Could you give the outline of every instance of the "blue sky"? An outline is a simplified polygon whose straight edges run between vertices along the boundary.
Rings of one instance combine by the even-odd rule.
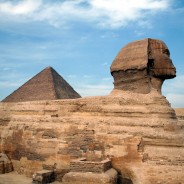
[[[154,38],[163,40],[167,45],[170,51],[173,62],[177,69],[177,78],[165,81],[162,90],[163,94],[171,103],[173,107],[184,107],[184,23],[184,0],[54,0],[0,0],[0,101],[24,83],[46,67],[51,66],[64,78],[73,86],[75,90],[83,96],[96,96],[109,94],[113,88],[113,80],[110,74],[110,65],[120,49],[128,43],[137,40],[147,38]]]

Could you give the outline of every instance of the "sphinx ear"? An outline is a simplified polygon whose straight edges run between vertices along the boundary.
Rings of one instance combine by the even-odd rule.
[[[148,63],[147,66],[148,68],[153,69],[154,67],[154,59],[148,59]]]
[[[153,74],[154,70],[153,72],[154,66],[155,62],[154,64],[154,59],[148,59],[147,68],[147,75],[152,76],[154,73]]]

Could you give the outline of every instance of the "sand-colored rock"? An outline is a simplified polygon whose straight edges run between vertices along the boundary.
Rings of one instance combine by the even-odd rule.
[[[23,175],[17,174],[16,172],[13,172],[9,173],[0,175],[0,184],[33,184],[32,182],[32,178],[29,178]],[[61,184],[61,182],[60,182],[54,181],[56,182],[52,182],[52,184]]]
[[[161,93],[161,87],[165,79],[170,79],[176,77],[176,70],[170,58],[170,53],[166,45],[163,41],[159,40],[153,39],[148,38],[148,39],[141,40],[130,43],[121,49],[112,63],[111,68],[111,73],[114,79],[114,88],[126,91],[133,91],[133,92],[146,94],[151,92],[152,89],[156,89],[157,91]]]
[[[109,169],[109,170],[103,173],[83,172],[85,173],[79,172],[71,172],[66,174],[63,178],[62,184],[116,184],[117,182],[117,171],[114,169]]]
[[[15,171],[31,176],[36,170],[41,170],[43,164],[50,165],[57,163],[57,169],[64,169],[69,168],[71,159],[89,156],[100,158],[110,157],[114,168],[118,170],[124,178],[130,178],[136,184],[163,182],[170,184],[183,182],[183,164],[184,160],[183,139],[183,130],[177,126],[177,120],[174,111],[169,105],[168,101],[157,92],[149,94],[131,94],[126,92],[122,94],[115,94],[103,97],[96,97],[70,100],[48,101],[0,104],[1,113],[6,114],[6,119],[10,118],[9,123],[3,127],[1,125],[1,150],[7,153],[11,157]]]
[[[184,108],[175,108],[176,115],[179,117],[179,116],[183,117],[182,116],[184,117]]]
[[[54,100],[8,103],[0,103],[0,152],[5,152],[12,160],[15,171],[30,176],[37,171],[42,170],[44,164],[50,166],[56,164],[56,170],[70,169],[70,160],[85,157],[95,159],[111,159],[113,168],[121,175],[122,180],[130,180],[135,184],[179,184],[184,183],[184,179],[183,175],[184,171],[184,129],[178,121],[175,112],[171,107],[168,101],[160,94],[159,88],[149,88],[149,93],[142,93],[135,91],[116,89],[116,86],[109,96],[62,100]],[[151,77],[157,79],[157,77],[153,76]]]

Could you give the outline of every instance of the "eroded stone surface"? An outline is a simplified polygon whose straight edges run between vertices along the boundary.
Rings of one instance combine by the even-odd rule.
[[[13,171],[12,163],[9,158],[8,158],[6,154],[2,153],[0,153],[0,174],[3,174],[8,173]]]
[[[56,171],[66,170],[70,169],[70,161],[74,159],[84,157],[94,159],[111,159],[113,168],[117,170],[123,180],[131,181],[135,184],[153,184],[157,183],[172,184],[184,183],[183,173],[184,169],[184,129],[181,123],[177,120],[175,112],[170,106],[169,102],[162,96],[159,90],[164,75],[160,77],[152,76],[151,81],[159,86],[150,88],[145,87],[146,92],[142,94],[143,86],[151,80],[139,82],[136,71],[133,75],[129,75],[135,78],[138,83],[134,83],[141,88],[141,92],[136,90],[131,91],[132,86],[126,90],[121,90],[121,88],[115,88],[110,95],[102,97],[96,97],[64,100],[42,101],[15,103],[0,103],[0,151],[8,154],[12,161],[15,171],[31,177],[34,172],[42,170],[44,165],[53,165],[56,163]],[[148,64],[143,60],[139,67],[135,70],[147,72],[147,69],[142,69]],[[143,57],[137,58],[138,61],[145,56],[148,60],[148,54],[146,50],[141,51],[137,45],[137,54],[143,52]],[[133,83],[134,89],[137,89]],[[175,75],[170,73],[168,75]]]
[[[63,177],[62,184],[94,184],[116,184],[117,182],[117,171],[114,169],[109,169],[109,170],[103,173],[84,172],[72,172],[68,173]]]
[[[104,160],[100,160],[102,161],[95,159],[97,160],[91,161],[90,161],[85,158],[81,158],[79,159],[71,160],[70,164],[70,168],[71,172],[88,172],[99,173],[103,173],[112,168],[112,165],[110,160],[108,159]]]
[[[123,47],[114,60],[111,66],[111,73],[114,79],[114,88],[117,89],[147,94],[153,89],[155,89],[161,92],[161,87],[164,80],[167,79],[174,78],[176,75],[176,70],[170,58],[170,53],[167,47],[164,42],[160,40],[152,39],[148,38],[148,39],[141,40],[130,43],[124,47]]]
[[[15,169],[18,173],[23,173],[29,177],[36,171],[42,170],[43,164],[50,165],[57,163],[57,169],[66,169],[70,168],[70,159],[85,157],[100,158],[111,158],[113,167],[121,173],[123,177],[131,179],[135,184],[147,184],[162,181],[172,184],[174,181],[183,182],[183,164],[184,160],[183,141],[183,129],[177,125],[177,121],[174,110],[170,106],[167,100],[158,93],[150,94],[132,94],[124,92],[123,94],[118,92],[104,97],[97,97],[69,100],[50,101],[30,102],[5,104],[1,102],[0,106],[1,112],[6,115],[7,120],[11,116],[8,125],[1,127],[1,149],[7,153],[11,158]],[[169,178],[172,173],[172,180]]]

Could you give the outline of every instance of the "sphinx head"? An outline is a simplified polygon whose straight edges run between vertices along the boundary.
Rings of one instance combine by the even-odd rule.
[[[130,43],[124,47],[123,47],[114,60],[111,66],[111,73],[114,79],[114,88],[122,90],[146,94],[152,91],[152,89],[156,89],[157,91],[161,92],[161,87],[165,79],[170,79],[176,77],[176,70],[170,58],[170,53],[165,43],[159,40],[151,39],[146,39]]]

